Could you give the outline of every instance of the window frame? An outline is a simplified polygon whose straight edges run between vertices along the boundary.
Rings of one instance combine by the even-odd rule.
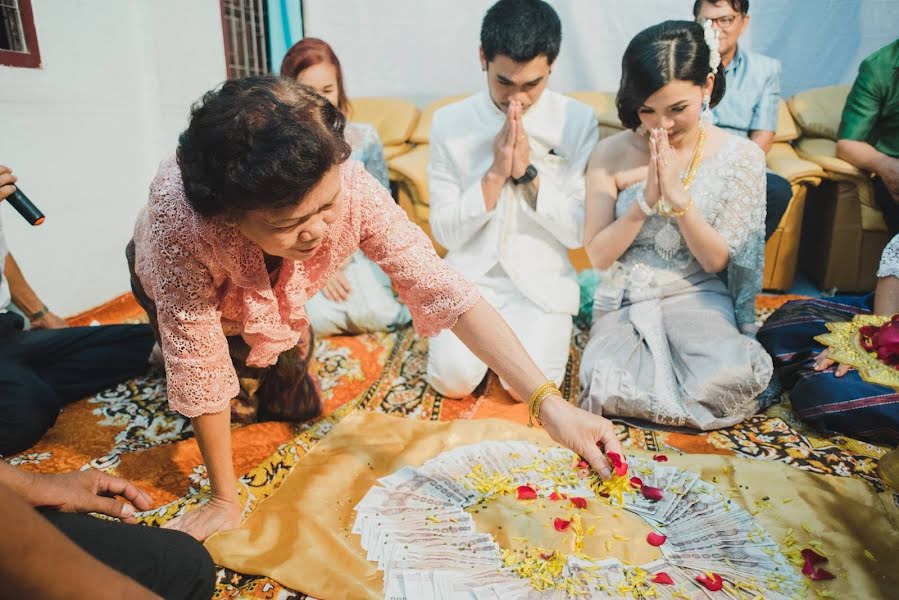
[[[42,65],[31,0],[17,0],[17,4],[22,27],[22,33],[27,49],[26,53],[0,49],[0,66],[5,66],[23,68],[41,68]]]

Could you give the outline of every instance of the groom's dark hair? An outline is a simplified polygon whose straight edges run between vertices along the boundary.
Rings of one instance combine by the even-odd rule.
[[[488,62],[493,60],[498,55],[506,55],[518,63],[528,62],[541,55],[545,55],[549,64],[553,63],[559,53],[561,42],[561,22],[555,10],[543,0],[499,0],[487,12],[482,22],[480,37],[481,47]]]

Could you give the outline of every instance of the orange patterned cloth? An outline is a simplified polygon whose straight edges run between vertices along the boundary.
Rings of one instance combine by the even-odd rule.
[[[304,304],[319,291],[345,260],[359,248],[389,275],[401,299],[410,309],[417,333],[426,337],[453,326],[459,316],[478,302],[479,291],[438,257],[428,239],[361,164],[349,160],[341,166],[342,194],[339,216],[316,253],[303,262],[284,260],[277,280],[272,286],[261,249],[242,235],[233,222],[223,218],[206,219],[193,210],[185,196],[180,171],[174,159],[164,161],[151,186],[147,207],[141,212],[135,228],[136,272],[148,295],[155,301],[162,348],[166,364],[170,408],[190,417],[224,410],[238,391],[238,381],[228,353],[227,335],[241,335],[251,348],[246,363],[257,368],[273,365],[280,353],[296,345],[309,326]]]

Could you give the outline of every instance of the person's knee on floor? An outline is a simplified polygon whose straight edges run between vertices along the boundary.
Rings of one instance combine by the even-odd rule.
[[[19,365],[12,367],[14,372],[0,366],[0,455],[6,456],[24,451],[35,445],[54,424],[58,416],[60,408],[60,401],[57,394],[27,369]]]
[[[428,353],[426,371],[426,381],[440,394],[449,398],[462,398],[471,394],[483,380],[488,370],[487,366],[482,362],[450,331],[445,331],[430,339]]]
[[[216,568],[209,554],[199,542],[187,534],[174,530],[100,520],[88,515],[46,511],[41,514],[70,539],[100,561],[167,599],[192,600],[208,600],[214,592],[216,576]]]
[[[473,368],[469,361],[448,359],[434,361],[429,358],[426,379],[429,385],[442,395],[449,398],[463,398],[471,394],[483,380],[487,372],[487,367],[479,368]]]
[[[167,599],[209,599],[214,591],[215,567],[203,546],[185,533],[136,525],[135,512],[153,509],[152,498],[129,481],[93,469],[59,474],[26,473],[0,460],[0,490],[4,486],[32,507],[54,507],[40,511],[42,518],[94,559]],[[119,519],[125,523],[96,518],[87,514],[95,512]],[[53,539],[54,533],[36,523],[34,530],[44,530],[42,538]],[[34,544],[39,548],[44,539],[37,539]]]
[[[463,398],[473,393],[474,391],[484,378],[486,371],[478,376],[466,373],[451,368],[447,369],[442,369],[437,372],[428,371],[427,378],[427,382],[438,392],[445,397],[456,399]]]

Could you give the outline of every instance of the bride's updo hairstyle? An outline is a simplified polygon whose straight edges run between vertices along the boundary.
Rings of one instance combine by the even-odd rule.
[[[708,75],[713,71],[710,67],[711,51],[706,41],[703,26],[693,21],[666,21],[641,31],[630,42],[622,58],[622,77],[616,101],[619,119],[626,128],[636,130],[640,123],[638,111],[647,98],[669,83],[676,80],[688,81],[700,86],[706,85]],[[725,81],[723,68],[718,67],[710,100],[710,107],[717,105],[725,93]]]

